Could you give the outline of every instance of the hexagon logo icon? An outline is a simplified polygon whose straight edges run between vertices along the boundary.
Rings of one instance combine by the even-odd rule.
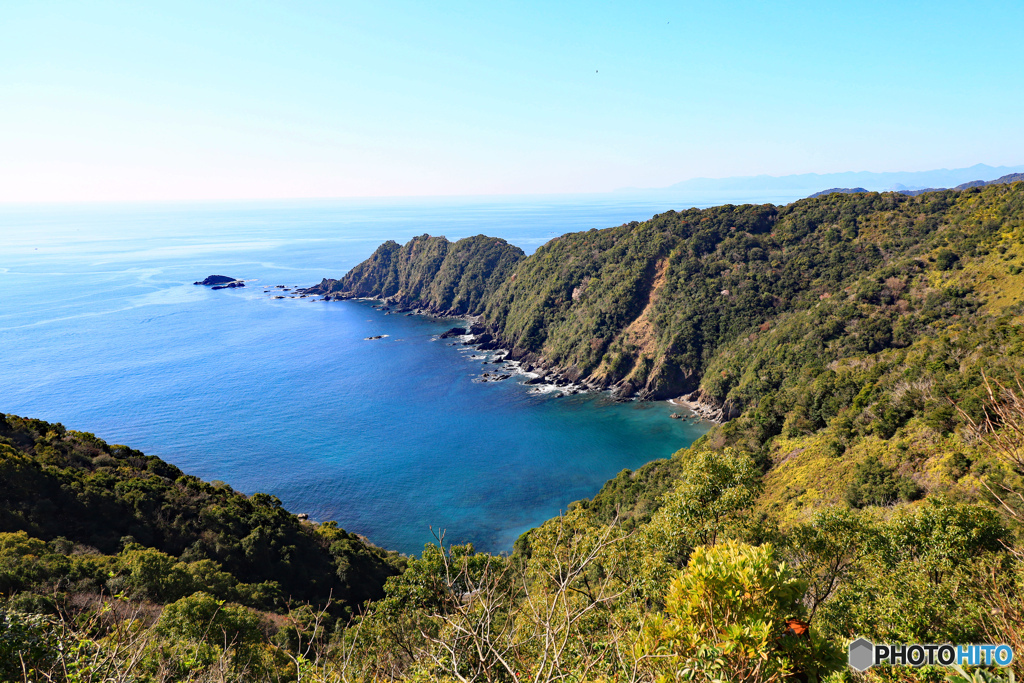
[[[864,671],[872,666],[874,662],[873,653],[874,647],[871,642],[863,638],[858,638],[849,644],[848,653],[848,662],[850,667],[858,671]]]

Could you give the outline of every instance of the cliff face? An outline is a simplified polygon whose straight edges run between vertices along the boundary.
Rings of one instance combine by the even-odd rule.
[[[483,319],[498,340],[517,354],[531,353],[600,388],[614,387],[622,397],[667,398],[696,390],[705,361],[704,354],[737,328],[744,328],[771,315],[774,302],[757,287],[736,287],[736,297],[722,296],[723,271],[732,271],[715,256],[718,248],[744,253],[773,228],[779,213],[774,206],[727,206],[704,210],[670,211],[645,222],[567,235],[549,242],[518,266],[513,277],[506,281],[489,303]]]
[[[446,238],[421,235],[402,245],[389,241],[381,245],[370,258],[355,267],[340,280],[325,279],[318,285],[303,291],[338,299],[367,297],[387,299],[397,306],[424,309],[437,314],[460,315],[475,315],[482,312],[485,302],[493,295],[499,284],[508,278],[516,264],[526,256],[523,251],[501,239],[478,235],[451,243]]]
[[[935,285],[968,258],[994,246],[1002,230],[1020,218],[1024,184],[934,192],[910,198],[896,193],[833,194],[784,206],[726,206],[660,214],[645,222],[566,235],[549,242],[527,259],[500,240],[476,237],[452,245],[442,238],[418,237],[402,247],[391,241],[339,281],[326,281],[312,292],[336,295],[389,297],[398,304],[444,312],[482,314],[474,330],[486,344],[511,349],[512,355],[591,386],[614,389],[620,395],[656,399],[690,394],[709,410],[731,417],[809,362],[826,363],[848,355],[906,348],[918,334],[928,333],[949,316],[974,315],[969,291]],[[772,343],[777,326],[788,337],[784,354]]]

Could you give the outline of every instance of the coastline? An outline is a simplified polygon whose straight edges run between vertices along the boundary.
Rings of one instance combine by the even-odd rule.
[[[678,397],[666,401],[672,405],[684,408],[694,415],[697,419],[715,424],[722,424],[726,422],[734,416],[731,410],[723,407],[717,407],[713,404],[702,402],[698,400],[691,400],[692,394],[689,394]]]
[[[557,514],[562,498],[589,498],[624,467],[637,468],[649,457],[666,457],[700,433],[668,422],[669,405],[653,403],[650,411],[630,411],[631,404],[591,410],[584,395],[550,400],[568,387],[550,381],[518,386],[545,373],[525,369],[523,363],[477,364],[443,344],[428,345],[429,336],[455,325],[479,323],[476,318],[446,316],[439,324],[394,313],[386,319],[367,309],[378,300],[345,307],[308,306],[320,297],[298,293],[341,263],[357,263],[366,244],[380,242],[379,233],[407,229],[381,211],[382,220],[363,230],[355,213],[334,214],[360,228],[338,240],[333,227],[292,242],[294,212],[269,215],[268,241],[250,245],[248,233],[219,233],[227,222],[249,220],[249,214],[203,209],[181,225],[176,213],[165,219],[167,235],[179,235],[184,225],[190,258],[172,250],[151,250],[152,237],[129,232],[123,241],[94,245],[83,235],[134,221],[134,213],[54,214],[53,226],[71,226],[67,243],[114,265],[100,269],[66,263],[65,254],[39,251],[9,265],[26,291],[12,300],[5,335],[11,356],[6,375],[5,411],[62,422],[159,456],[205,480],[222,480],[247,493],[267,490],[316,520],[333,519],[387,547],[418,553],[426,539],[412,532],[443,522],[488,550],[508,549],[506,524],[530,525]],[[442,492],[417,489],[428,476],[441,476],[483,496],[460,495],[454,506]],[[90,311],[61,291],[60,281],[41,272],[71,272],[91,298]],[[246,288],[212,291],[191,282],[219,272],[245,280]],[[399,398],[423,376],[440,393],[411,407]],[[484,215],[475,231],[529,225],[528,214],[503,212],[501,224]],[[210,235],[243,245],[242,256],[223,266],[225,246],[207,247]],[[514,374],[502,388],[469,381],[485,371]],[[555,424],[564,418],[578,429],[567,446],[560,446]],[[373,358],[381,376],[378,382],[364,381],[373,369],[362,359]],[[387,501],[405,495],[410,502],[394,511]],[[393,341],[422,329],[416,344]],[[315,228],[320,213],[297,214]],[[529,435],[495,436],[498,430],[517,432],[528,427]],[[53,330],[72,324],[74,335],[53,335]],[[138,212],[147,225],[161,225],[148,212]],[[187,377],[194,390],[183,391],[178,380]],[[30,263],[38,263],[40,274],[25,274]],[[607,415],[609,424],[624,423],[617,431],[601,424]],[[580,436],[592,440],[584,450],[577,447]],[[380,499],[363,493],[379,486]],[[392,338],[364,341],[385,332]],[[603,406],[607,393],[592,396]],[[513,509],[510,491],[522,502]]]
[[[432,341],[447,341],[447,345],[482,355],[470,357],[485,366],[494,365],[492,372],[485,370],[472,381],[484,383],[500,382],[519,377],[526,377],[525,381],[519,382],[530,394],[554,394],[554,398],[590,393],[608,393],[615,402],[632,402],[638,400],[651,400],[632,392],[624,392],[619,385],[604,386],[579,380],[577,372],[560,368],[531,353],[520,353],[502,346],[479,324],[482,316],[462,314],[451,311],[442,311],[410,305],[392,297],[348,297],[326,294],[318,298],[308,292],[312,289],[295,286],[294,290],[301,293],[301,297],[320,302],[345,301],[375,302],[370,307],[387,315],[423,316],[434,320],[461,323],[442,333],[431,337]],[[730,406],[704,401],[699,390],[662,401],[689,412],[681,418],[721,425],[739,413]],[[277,293],[271,289],[263,293],[272,294]]]
[[[482,364],[501,364],[501,369],[510,376],[524,376],[528,380],[520,383],[532,394],[556,394],[555,398],[588,393],[607,393],[617,402],[630,402],[641,400],[636,395],[624,398],[616,395],[616,388],[596,386],[585,382],[576,382],[569,378],[567,373],[556,367],[546,368],[542,365],[535,365],[524,359],[512,359],[512,351],[499,346],[485,348],[491,341],[479,342],[480,334],[467,333],[453,337],[459,340],[454,343],[478,353],[491,354],[479,356]],[[698,392],[664,400],[670,405],[682,408],[688,412],[682,419],[693,419],[714,424],[722,424],[735,416],[734,411],[727,406],[718,406],[694,398]],[[444,316],[444,318],[463,322],[466,330],[471,330],[481,316]],[[475,381],[497,381],[482,377]],[[439,335],[433,340],[442,340],[443,336]],[[412,312],[423,315],[421,311]],[[449,333],[460,328],[453,328]]]

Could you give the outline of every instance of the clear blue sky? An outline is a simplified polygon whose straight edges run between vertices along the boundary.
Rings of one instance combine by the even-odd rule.
[[[467,2],[224,2],[118,2],[0,1],[0,201],[183,199],[597,192],[623,187],[658,187],[693,177],[861,170],[886,171],[1024,163],[1024,2],[1010,2],[536,2],[479,1]]]

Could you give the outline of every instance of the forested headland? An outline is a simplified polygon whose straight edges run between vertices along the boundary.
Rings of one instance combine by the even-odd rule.
[[[879,667],[857,675],[845,666],[845,645],[855,637],[895,643],[1008,643],[1024,658],[1024,371],[1024,182],[919,194],[836,193],[779,206],[729,206],[666,212],[646,221],[557,237],[529,256],[500,240],[480,236],[453,243],[425,235],[403,246],[389,241],[347,275],[309,289],[330,298],[377,297],[407,309],[473,317],[476,337],[534,365],[625,398],[659,399],[684,395],[729,417],[690,447],[609,481],[597,495],[522,536],[508,555],[489,555],[439,539],[416,558],[397,557],[335,526],[299,520],[269,495],[242,496],[224,485],[200,482],[156,458],[54,425],[8,415],[0,425],[0,593],[0,673],[12,680],[356,680],[621,681],[946,680],[946,668]],[[1008,672],[991,670],[976,680],[1003,680]]]

